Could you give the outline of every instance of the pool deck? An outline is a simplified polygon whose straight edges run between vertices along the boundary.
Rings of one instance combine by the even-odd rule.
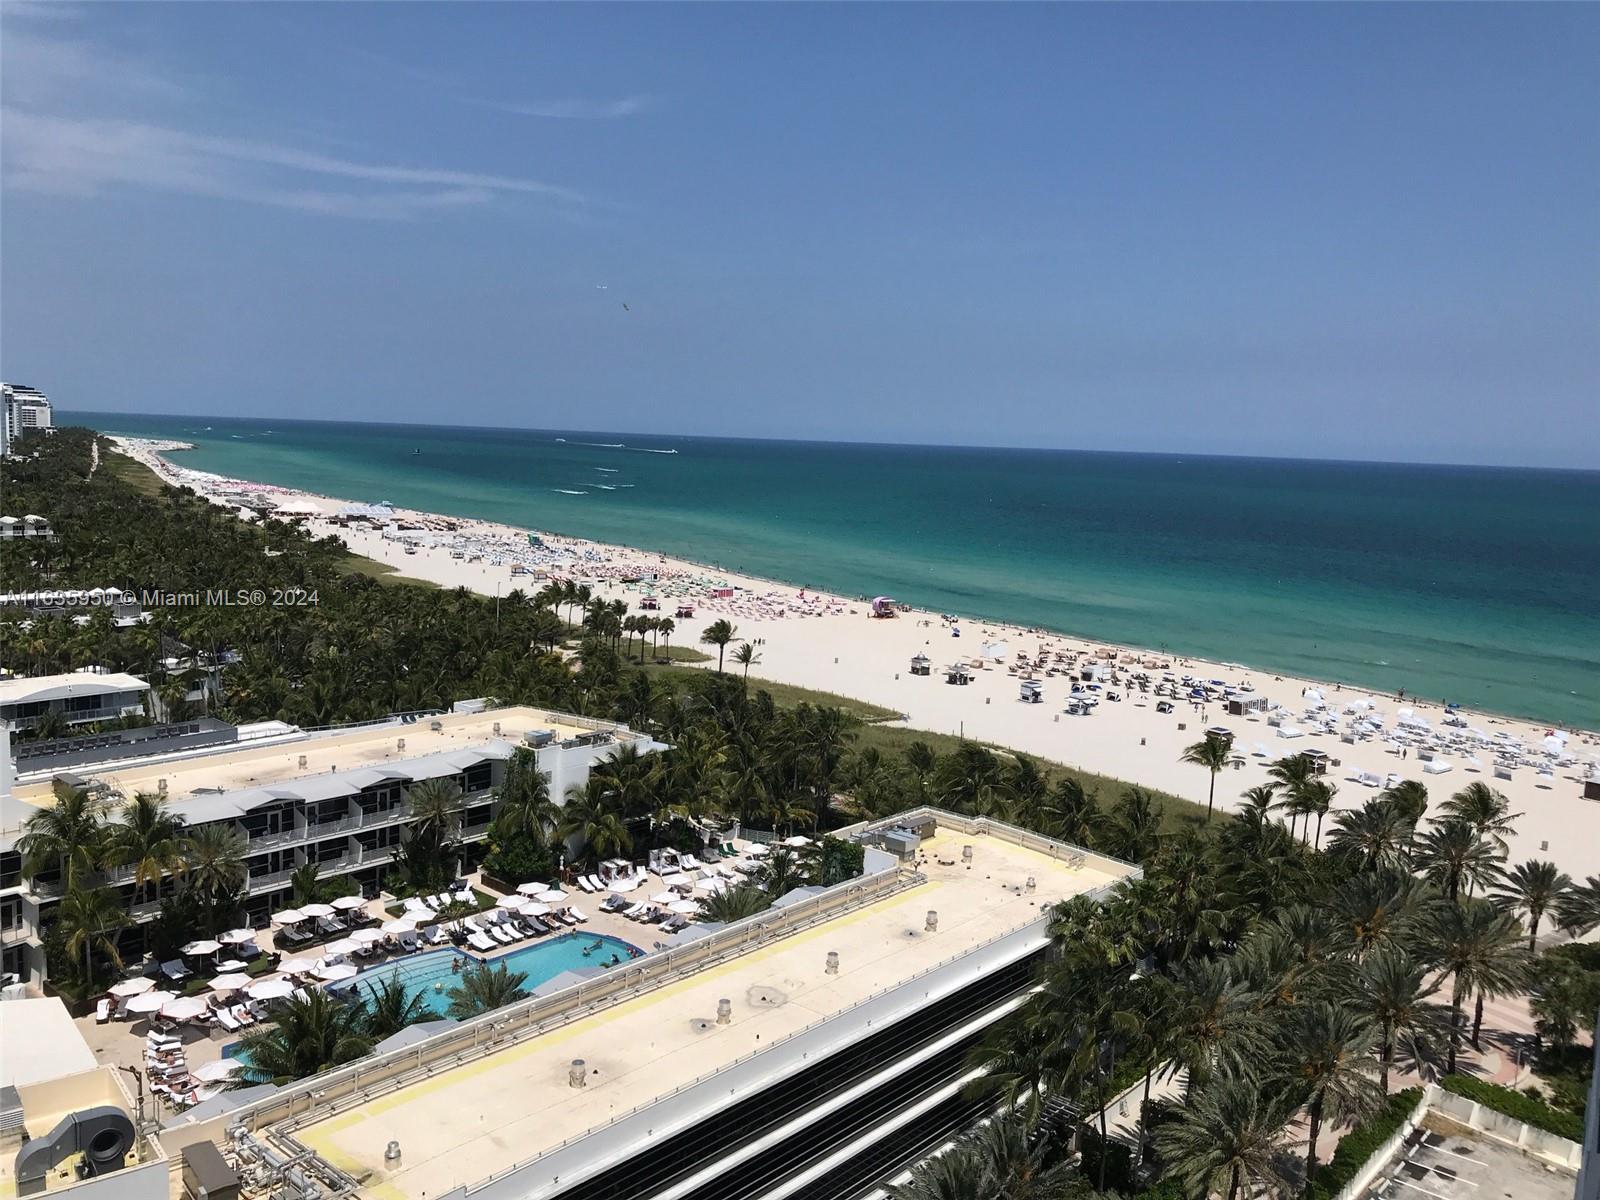
[[[359,1194],[371,1200],[434,1200],[453,1189],[498,1174],[956,956],[1037,919],[1044,907],[1121,877],[1104,862],[1077,867],[1000,837],[977,837],[943,829],[925,844],[924,883],[493,1054],[295,1131],[299,1141],[363,1183]],[[570,1087],[568,1065],[576,1058],[586,1062],[587,1087]],[[721,1027],[710,1022],[722,997],[733,1001],[732,1023]],[[400,1141],[402,1160],[386,1166],[383,1153],[390,1140]],[[839,974],[826,975],[823,961],[830,950],[840,955]],[[924,932],[924,916],[931,908],[940,914],[937,933]],[[964,844],[976,846],[972,866],[961,864]],[[1030,875],[1038,881],[1033,894],[1022,887]]]

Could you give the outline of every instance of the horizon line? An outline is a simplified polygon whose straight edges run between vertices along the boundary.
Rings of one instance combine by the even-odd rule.
[[[772,436],[663,433],[609,429],[589,429],[507,425],[443,424],[369,419],[245,416],[217,414],[88,410],[70,409],[52,405],[59,413],[112,418],[127,416],[166,419],[240,421],[287,424],[376,426],[384,428],[563,434],[579,433],[611,436],[729,442],[767,442],[785,444],[943,450],[989,450],[1044,454],[1123,455],[1182,459],[1193,458],[1264,462],[1295,462],[1359,466],[1400,466],[1519,471],[1544,471],[1574,474],[1600,474],[1600,468],[1527,464],[1326,457],[1305,455],[1207,451],[1110,449],[1067,446],[1027,446],[946,442],[885,441],[868,439],[785,437]]]

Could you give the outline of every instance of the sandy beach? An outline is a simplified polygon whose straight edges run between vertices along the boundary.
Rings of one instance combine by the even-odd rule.
[[[958,734],[1206,802],[1208,772],[1180,761],[1182,750],[1216,725],[1234,734],[1235,762],[1215,781],[1218,808],[1231,808],[1245,789],[1266,781],[1269,762],[1289,754],[1321,750],[1339,790],[1334,809],[1360,806],[1394,775],[1426,782],[1433,805],[1477,779],[1502,791],[1521,815],[1511,846],[1512,861],[1545,857],[1579,879],[1600,870],[1600,802],[1583,799],[1585,779],[1600,779],[1600,736],[1420,700],[1038,631],[908,609],[874,619],[870,600],[824,594],[629,548],[552,535],[486,522],[371,506],[184,469],[163,456],[183,444],[118,437],[118,447],[175,485],[186,485],[221,505],[300,519],[317,535],[334,534],[358,554],[392,565],[404,575],[491,595],[536,591],[551,579],[572,579],[637,610],[647,594],[675,621],[674,644],[695,645],[704,626],[725,617],[760,654],[751,676],[843,694],[896,709],[911,728]],[[1246,715],[1227,715],[1227,698],[1266,706]],[[948,684],[946,667],[965,663],[970,684]],[[1024,679],[1040,684],[1041,703],[1020,699]],[[1093,700],[1087,716],[1067,713],[1068,703]],[[917,654],[930,659],[930,675],[911,673]],[[1080,677],[1093,665],[1093,687]]]

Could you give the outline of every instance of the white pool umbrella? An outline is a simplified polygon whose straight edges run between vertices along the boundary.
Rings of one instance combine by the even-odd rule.
[[[408,918],[400,917],[386,922],[381,928],[382,932],[386,934],[395,935],[414,932],[416,928],[416,920]]]
[[[299,909],[291,908],[272,914],[271,919],[273,923],[281,925],[291,925],[296,924],[306,919],[306,914]]]
[[[311,918],[332,916],[336,910],[330,905],[321,903],[314,903],[303,906],[301,911],[305,917]]]
[[[650,902],[654,904],[665,905],[669,905],[680,898],[677,894],[671,891],[663,891],[650,897]]]
[[[186,1020],[206,1012],[209,1006],[205,998],[197,996],[187,997],[172,997],[161,1009],[162,1015],[174,1020]]]
[[[318,966],[313,972],[319,979],[330,982],[342,981],[352,978],[359,972],[354,965],[346,963],[327,963]]]
[[[248,928],[239,928],[224,932],[218,936],[217,940],[224,945],[242,945],[253,942],[256,936],[255,931]]]
[[[147,992],[155,987],[155,981],[146,976],[122,981],[112,986],[109,990],[110,994],[119,998],[128,997],[135,997]]]
[[[364,945],[369,945],[382,940],[385,935],[381,930],[372,928],[355,931],[348,940]]]
[[[256,981],[245,988],[246,994],[256,1000],[269,1000],[286,998],[294,993],[294,985],[287,979],[275,978]]]
[[[797,835],[784,839],[783,845],[796,848],[803,847],[811,844],[811,839],[800,835]]]
[[[203,956],[215,953],[222,948],[217,941],[206,939],[189,942],[181,948],[181,953],[188,955]]]
[[[520,910],[529,902],[526,896],[514,894],[501,897],[496,901],[496,907],[504,909]]]
[[[127,1002],[126,1007],[130,1012],[139,1013],[152,1013],[160,1011],[167,1002],[177,998],[173,993],[162,991],[149,991],[134,997]]]
[[[221,1082],[229,1079],[245,1065],[240,1060],[232,1058],[221,1058],[190,1070],[191,1077],[206,1082]]]
[[[534,896],[543,891],[547,890],[547,885],[543,883],[535,881],[531,881],[518,885],[516,890],[520,894],[527,896]]]
[[[668,906],[671,912],[686,915],[697,914],[700,910],[700,905],[693,901],[684,899],[675,901]]]
[[[557,903],[567,899],[567,893],[558,889],[551,889],[542,891],[536,894],[536,899],[541,902],[548,903]]]
[[[312,971],[319,961],[315,958],[308,956],[300,956],[279,963],[279,970],[286,974],[303,974]]]
[[[346,937],[338,939],[323,946],[322,951],[325,956],[336,956],[352,953],[361,947],[361,943],[353,938]]]
[[[249,984],[251,978],[245,974],[222,974],[210,980],[209,985],[213,992],[232,992],[240,990]]]
[[[364,907],[366,901],[361,895],[346,895],[338,897],[330,902],[335,909],[350,911]]]
[[[765,857],[770,851],[768,846],[758,843],[749,845],[745,848],[744,853],[749,856],[755,858]]]
[[[526,905],[519,910],[524,916],[543,916],[548,914],[551,910],[550,906],[536,901],[529,901]]]

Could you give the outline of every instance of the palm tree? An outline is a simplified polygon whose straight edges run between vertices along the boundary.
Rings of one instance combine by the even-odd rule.
[[[737,664],[742,665],[744,669],[744,677],[747,682],[750,666],[759,662],[761,657],[750,642],[745,642],[735,651],[734,660]]]
[[[1588,877],[1584,885],[1573,885],[1563,897],[1557,908],[1557,921],[1561,928],[1572,933],[1582,932],[1600,923],[1600,875]]]
[[[776,899],[793,889],[812,882],[792,848],[779,845],[771,849],[762,866],[759,878],[760,885],[772,899]]]
[[[1449,817],[1465,822],[1477,835],[1490,841],[1503,856],[1509,852],[1506,836],[1515,832],[1515,820],[1523,814],[1509,812],[1509,802],[1503,794],[1480,781],[1474,781],[1453,795],[1441,808]]]
[[[54,804],[40,809],[28,818],[16,847],[23,857],[22,873],[31,878],[55,869],[59,871],[63,885],[68,891],[78,886],[99,868],[106,837],[102,819],[105,807],[85,789],[73,787],[57,779],[53,786]]]
[[[1572,880],[1549,861],[1530,860],[1513,868],[1505,874],[1503,884],[1491,899],[1506,911],[1525,913],[1529,922],[1529,954],[1536,953],[1539,924],[1546,912],[1560,905],[1572,887]]]
[[[961,1135],[953,1147],[913,1168],[911,1179],[906,1184],[889,1186],[888,1193],[895,1200],[1052,1200],[1065,1195],[1072,1170],[1069,1163],[1045,1164],[1051,1148],[1047,1139],[1037,1138],[1029,1124],[1010,1115],[999,1117]]]
[[[550,777],[539,770],[535,752],[528,748],[518,748],[508,762],[503,782],[498,791],[499,807],[497,819],[506,833],[527,833],[542,843],[559,821],[560,809],[553,801],[550,791]]]
[[[1429,1001],[1436,989],[1429,981],[1430,968],[1401,949],[1383,946],[1358,963],[1350,978],[1346,1003],[1354,1013],[1372,1022],[1378,1028],[1381,1070],[1380,1089],[1386,1095],[1397,1041],[1404,1036],[1420,1047],[1427,1047],[1441,1023],[1440,1007]]]
[[[1361,808],[1345,810],[1337,814],[1327,849],[1332,855],[1354,861],[1363,872],[1395,864],[1400,860],[1409,841],[1409,829],[1404,811],[1394,802],[1380,798],[1367,801]]]
[[[1213,809],[1216,777],[1227,765],[1231,749],[1230,740],[1218,735],[1207,733],[1202,740],[1192,744],[1183,751],[1180,761],[1205,767],[1210,773],[1206,822],[1211,820]]]
[[[463,802],[463,794],[460,787],[454,780],[445,778],[423,780],[408,791],[413,817],[412,826],[416,833],[429,837],[441,844],[454,834],[459,826]]]
[[[673,619],[664,617],[659,620],[658,627],[662,639],[662,643],[670,659],[670,638],[676,626]]]
[[[733,640],[737,633],[737,628],[725,619],[719,619],[705,629],[700,638],[701,644],[714,645],[718,648],[718,673],[722,673],[724,653],[727,645]]]
[[[84,970],[83,981],[86,995],[94,990],[93,957],[96,951],[104,954],[119,969],[123,963],[117,946],[118,934],[131,922],[117,894],[110,888],[71,888],[57,909],[57,920],[64,939],[64,949],[72,955],[82,954]]]
[[[1300,789],[1294,800],[1307,816],[1309,825],[1309,817],[1314,814],[1317,819],[1315,836],[1311,840],[1312,846],[1320,848],[1320,836],[1323,820],[1337,794],[1337,786],[1330,781],[1320,778],[1314,778],[1307,781]]]
[[[180,873],[183,866],[183,820],[169,811],[165,797],[141,792],[124,808],[119,822],[108,827],[104,860],[107,866],[131,866],[133,873],[136,900],[140,899],[148,888],[158,886],[163,873]]]
[[[370,1051],[373,1042],[367,1026],[367,1011],[362,1005],[346,1003],[320,988],[286,999],[276,1012],[274,1023],[246,1031],[241,1038],[242,1057],[250,1064],[235,1075],[236,1086],[270,1083],[284,1085],[357,1059]]]
[[[1448,900],[1457,901],[1464,893],[1470,896],[1474,886],[1487,887],[1499,879],[1503,855],[1490,841],[1480,835],[1462,819],[1451,818],[1437,824],[1424,835],[1416,853],[1416,860],[1425,877],[1440,887]]]
[[[1376,1027],[1362,1016],[1322,999],[1293,1010],[1280,1030],[1286,1073],[1308,1110],[1309,1134],[1305,1169],[1304,1196],[1312,1196],[1316,1169],[1316,1146],[1324,1119],[1337,1123],[1364,1119],[1381,1106],[1382,1096],[1373,1077],[1378,1067],[1371,1054],[1379,1037]]]
[[[522,972],[513,972],[503,963],[491,966],[487,963],[481,963],[463,972],[447,993],[449,1000],[448,1015],[458,1020],[464,1020],[502,1007],[526,996],[527,992],[523,985],[528,977]]]
[[[1396,805],[1407,828],[1406,853],[1409,859],[1418,829],[1426,813],[1428,805],[1428,795],[1426,785],[1416,780],[1405,780],[1380,793],[1380,798]]]
[[[712,894],[699,900],[701,911],[700,919],[710,922],[733,923],[756,915],[770,908],[772,898],[764,889],[750,884],[741,884]]]
[[[1214,1074],[1243,1078],[1251,1076],[1266,1054],[1268,1027],[1244,981],[1235,979],[1227,961],[1198,959],[1184,963],[1166,987],[1169,995],[1166,1023],[1167,1053],[1172,1064],[1187,1070],[1186,1094],[1207,1085]]]
[[[218,909],[225,899],[235,896],[245,884],[248,877],[247,857],[249,844],[243,833],[233,826],[220,823],[208,823],[194,827],[187,838],[183,850],[187,886],[193,889],[206,905],[209,922],[214,923],[219,915]]]
[[[558,836],[565,840],[576,838],[583,850],[597,861],[625,853],[632,848],[633,841],[616,796],[609,788],[603,775],[592,772],[587,783],[569,788],[558,829]]]
[[[1291,1105],[1247,1080],[1223,1078],[1202,1090],[1178,1111],[1173,1120],[1156,1131],[1155,1140],[1158,1155],[1167,1166],[1167,1175],[1177,1178],[1187,1196],[1209,1196],[1222,1192],[1228,1200],[1268,1193],[1286,1183],[1277,1165],[1279,1138],[1292,1113]]]
[[[1526,984],[1530,965],[1519,922],[1484,900],[1467,900],[1464,904],[1447,906],[1439,918],[1435,936],[1437,965],[1452,976],[1447,1073],[1455,1072],[1461,1029],[1461,1008],[1467,995],[1477,996],[1471,1041],[1477,1046],[1484,998],[1512,993]]]
[[[386,1038],[410,1025],[429,1019],[432,1015],[421,994],[408,992],[397,971],[387,978],[368,984],[365,1005],[367,1017],[367,1031],[376,1039]]]

